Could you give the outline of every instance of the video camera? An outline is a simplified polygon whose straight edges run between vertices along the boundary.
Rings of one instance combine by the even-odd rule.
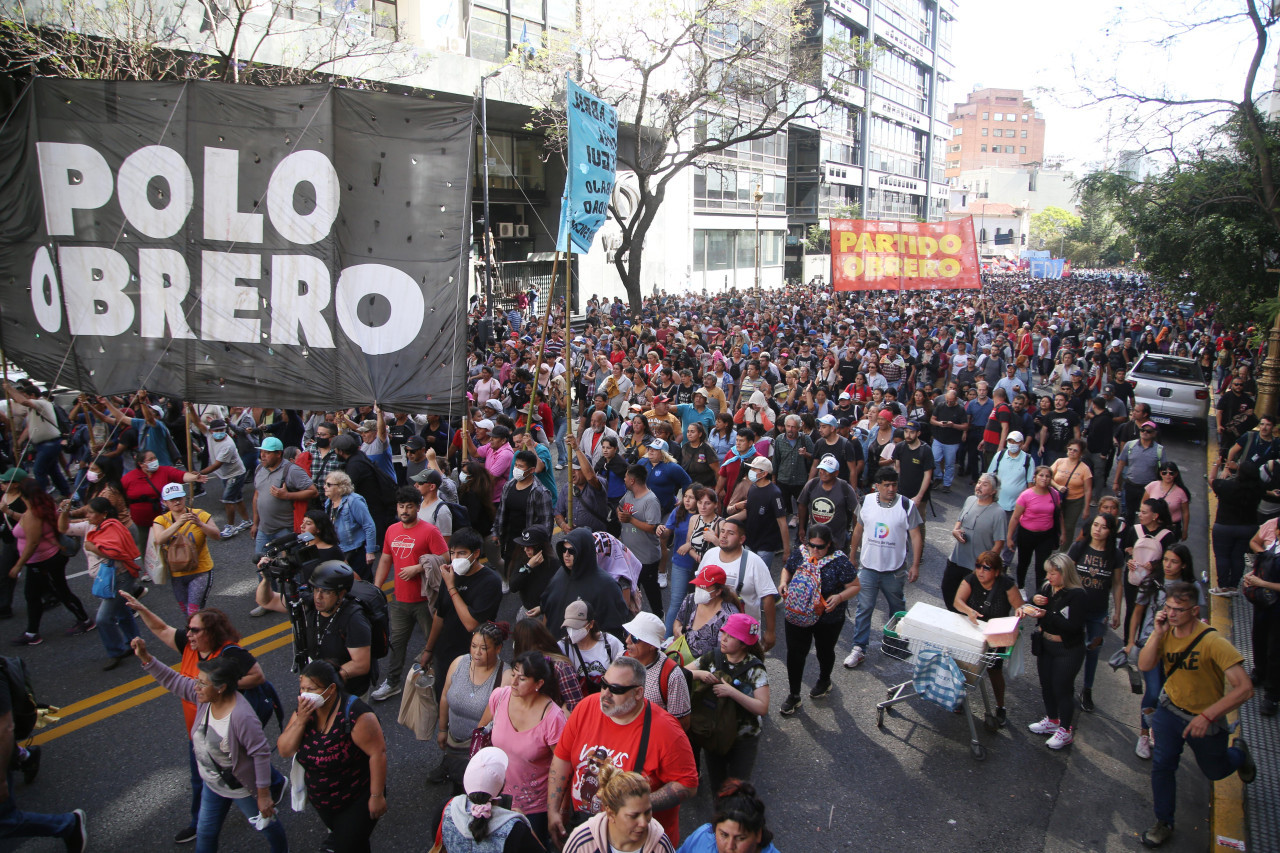
[[[304,563],[315,560],[318,556],[317,549],[313,544],[314,538],[310,533],[295,533],[290,532],[282,535],[266,544],[263,554],[255,556],[255,564],[274,585],[292,581],[305,584],[305,579],[300,577]],[[259,563],[264,556],[268,561],[264,564]]]

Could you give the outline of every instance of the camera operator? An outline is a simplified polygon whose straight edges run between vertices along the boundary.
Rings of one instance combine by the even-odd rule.
[[[311,595],[299,594],[308,661],[323,659],[334,665],[343,679],[348,693],[359,697],[368,691],[372,680],[374,665],[371,655],[372,635],[369,620],[359,603],[348,597],[356,576],[349,566],[338,560],[329,560],[315,567],[310,578]],[[258,605],[272,611],[289,613],[289,602],[284,595],[272,589],[270,576],[262,571],[256,595]]]

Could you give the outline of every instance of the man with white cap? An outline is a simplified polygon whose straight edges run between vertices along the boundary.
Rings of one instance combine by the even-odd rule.
[[[687,732],[692,708],[688,685],[676,662],[661,651],[667,635],[664,622],[659,615],[647,612],[640,612],[624,625],[627,656],[638,660],[646,669],[645,697],[677,718]]]
[[[860,443],[850,441],[839,433],[839,419],[834,415],[828,414],[818,418],[818,429],[820,438],[816,441],[813,455],[814,461],[809,474],[810,479],[817,477],[817,464],[820,459],[829,455],[835,459],[842,477],[855,487],[859,481],[865,458],[865,452]]]
[[[798,498],[797,541],[804,542],[809,524],[818,523],[827,525],[832,533],[832,540],[839,550],[847,551],[849,535],[857,508],[857,497],[853,487],[839,476],[840,464],[832,454],[824,454],[816,466],[817,476],[806,483]]]
[[[726,508],[733,518],[744,520],[747,526],[747,547],[761,558],[767,567],[771,568],[774,556],[780,552],[784,564],[789,557],[791,549],[786,505],[781,491],[772,479],[773,466],[770,460],[758,455],[750,464],[748,475],[751,482],[744,499]]]
[[[464,794],[453,797],[448,804],[441,824],[439,841],[447,851],[485,850],[537,850],[540,845],[527,816],[497,804],[498,798],[505,786],[509,760],[507,754],[500,748],[489,746],[481,749],[471,757],[463,776]],[[482,838],[476,839],[475,830],[479,830]]]
[[[1012,512],[1018,496],[1032,483],[1036,466],[1030,455],[1023,448],[1025,437],[1022,432],[1016,430],[1009,433],[1003,449],[996,453],[988,467],[986,472],[997,476],[999,487],[996,500],[1006,512]]]

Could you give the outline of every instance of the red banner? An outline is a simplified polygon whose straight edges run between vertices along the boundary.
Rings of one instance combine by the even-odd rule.
[[[972,217],[936,223],[830,219],[832,279],[836,291],[981,289],[981,282]]]

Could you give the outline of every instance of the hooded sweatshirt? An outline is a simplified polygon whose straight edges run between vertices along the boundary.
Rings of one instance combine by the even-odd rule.
[[[562,849],[562,853],[608,853],[611,849],[607,829],[608,814],[601,812],[588,820],[570,834]],[[671,853],[674,849],[661,824],[655,819],[651,817],[647,835],[642,846],[637,853]]]
[[[560,636],[565,608],[579,598],[590,605],[597,625],[603,631],[619,636],[623,635],[622,625],[632,617],[624,601],[621,588],[613,578],[599,567],[592,531],[585,526],[571,530],[557,547],[557,552],[563,562],[562,547],[565,542],[571,544],[575,552],[573,568],[562,567],[552,578],[542,596],[542,610],[548,627],[554,636]]]

